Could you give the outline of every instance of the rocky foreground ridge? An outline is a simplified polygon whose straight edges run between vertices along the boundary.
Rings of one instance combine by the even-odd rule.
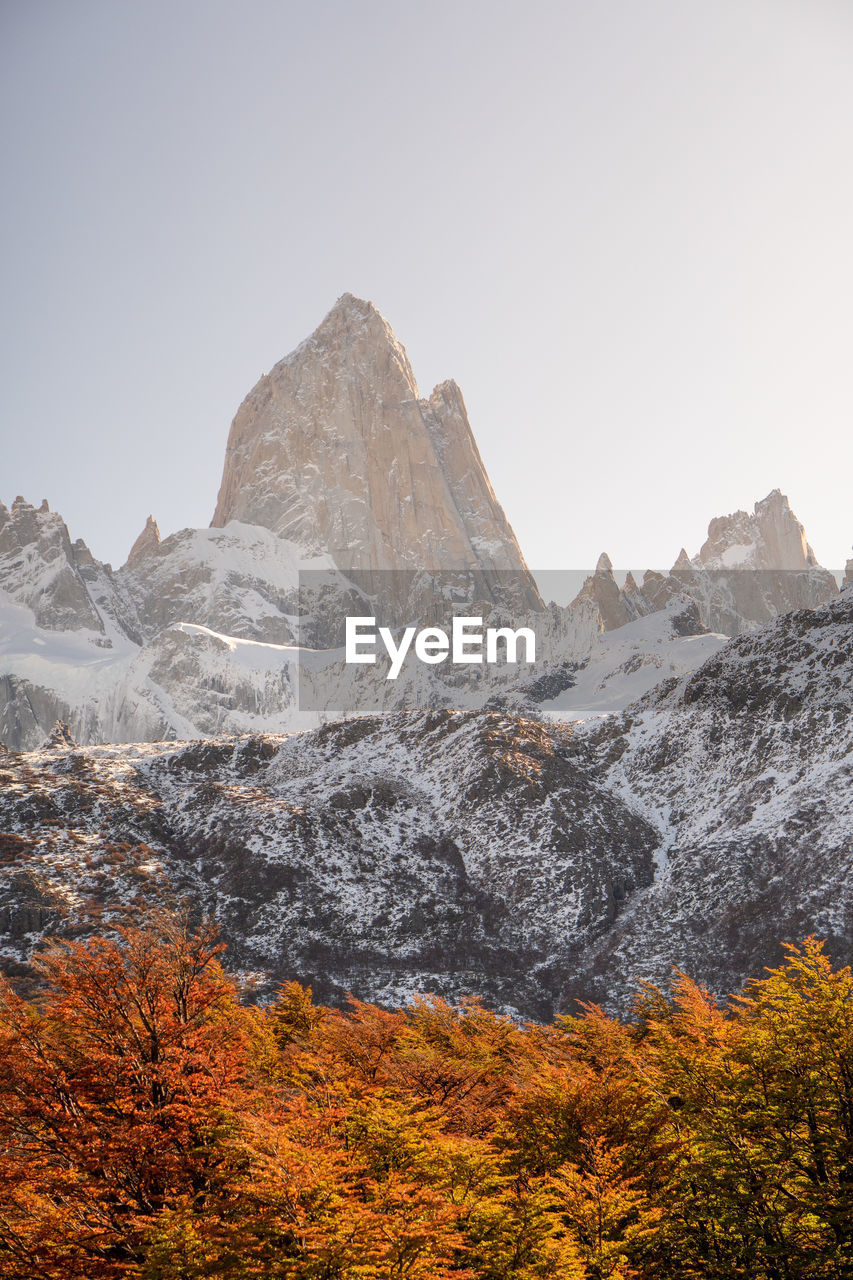
[[[289,975],[312,980],[322,1000],[341,999],[345,991],[395,1004],[414,991],[478,992],[492,1004],[544,1019],[584,995],[621,1008],[643,977],[664,984],[674,963],[724,993],[780,956],[779,943],[818,932],[839,958],[850,957],[853,940],[853,594],[846,590],[826,606],[785,616],[724,646],[694,672],[667,680],[620,715],[568,725],[547,724],[487,711],[423,711],[353,719],[290,736],[256,735],[196,742],[76,747],[61,733],[40,751],[0,755],[0,823],[5,886],[0,904],[3,964],[24,980],[32,947],[45,935],[77,935],[142,903],[186,899],[220,920],[233,962],[257,978],[261,990]]]

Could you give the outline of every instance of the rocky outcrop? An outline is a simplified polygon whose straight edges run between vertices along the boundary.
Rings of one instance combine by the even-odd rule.
[[[791,510],[788,498],[775,488],[763,500],[756,502],[752,514],[742,510],[711,520],[707,540],[691,563],[693,567],[717,570],[736,569],[778,570],[798,573],[819,567],[814,553],[807,541],[804,528]]]
[[[591,601],[598,609],[604,630],[610,631],[621,627],[660,608],[664,608],[671,598],[671,593],[656,603],[639,588],[632,573],[627,574],[624,587],[620,589],[617,585],[611,561],[608,554],[604,553],[599,557],[594,574],[588,577],[575,600],[576,604],[583,600]]]
[[[13,673],[0,674],[0,741],[9,749],[15,751],[36,749],[43,741],[47,727],[60,719],[69,719],[73,717],[75,709],[53,690],[46,688],[27,678]]]
[[[611,561],[607,553],[602,553],[597,563],[595,573],[586,579],[577,599],[588,599],[597,607],[605,630],[613,630],[626,624],[629,620],[628,609],[615,580]]]
[[[312,565],[334,574],[334,567],[328,558],[307,561],[301,548],[262,527],[230,522],[226,529],[181,530],[161,541],[147,525],[124,567],[116,575],[124,594],[132,601],[142,641],[153,640],[161,630],[186,622],[200,625],[236,638],[290,645],[296,641],[300,569]]]
[[[740,634],[792,610],[815,607],[831,599],[838,590],[833,574],[819,566],[801,525],[790,508],[788,499],[777,489],[755,504],[752,515],[742,511],[710,521],[707,540],[688,566],[678,561],[671,572],[684,591],[696,600],[709,628],[730,635]]]
[[[818,609],[792,612],[728,644],[693,674],[659,687],[621,716],[591,730],[584,744],[608,780],[660,833],[656,877],[584,957],[577,976],[581,990],[607,999],[614,975],[630,972],[663,984],[670,964],[697,975],[716,992],[733,990],[746,975],[782,961],[782,945],[814,933],[828,941],[830,953],[846,965],[853,957],[853,601],[845,591]]]
[[[109,649],[117,638],[139,641],[138,618],[110,566],[97,561],[81,538],[72,543],[66,524],[60,515],[51,512],[46,499],[37,509],[18,496],[9,510],[0,502],[0,602],[4,598],[31,611],[36,626],[50,632],[89,632],[91,644]]]
[[[42,745],[42,750],[60,750],[70,748],[74,748],[78,745],[72,735],[69,725],[61,720],[57,720],[55,727]]]

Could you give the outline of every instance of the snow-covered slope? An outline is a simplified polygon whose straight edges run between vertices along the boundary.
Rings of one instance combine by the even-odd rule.
[[[594,728],[583,738],[583,750],[609,790],[622,797],[659,832],[656,878],[586,957],[580,981],[604,996],[607,988],[594,975],[626,971],[664,981],[669,964],[699,975],[713,988],[724,990],[734,974],[753,972],[781,957],[780,944],[814,932],[828,939],[847,963],[853,955],[853,593],[849,588],[820,609],[790,613],[761,629],[733,641],[692,674],[660,686],[620,716]]]
[[[86,915],[170,893],[189,896],[199,907],[216,910],[241,965],[277,976],[302,972],[329,997],[349,989],[394,1001],[417,989],[487,992],[493,1000],[546,1016],[550,980],[536,976],[537,967],[558,965],[575,939],[608,926],[620,900],[651,879],[654,830],[563,758],[568,733],[488,713],[433,712],[358,719],[285,739],[253,738],[175,746],[59,748],[3,760],[2,825],[10,834],[7,891],[0,899],[0,924],[7,909],[6,958],[23,962],[36,932],[80,925]]]
[[[573,684],[555,697],[541,702],[540,710],[549,719],[568,721],[598,717],[620,711],[662,682],[692,672],[727,643],[724,636],[697,630],[698,634],[691,634],[691,616],[677,597],[666,608],[596,636],[588,656],[573,673]]]
[[[116,637],[138,639],[133,607],[124,599],[110,567],[95,560],[82,538],[72,543],[66,526],[60,515],[50,511],[46,499],[37,509],[19,496],[9,509],[0,501],[0,593],[7,602],[25,606],[31,610],[35,624],[44,630],[89,632],[93,643],[109,648]]]
[[[186,530],[161,542],[153,535],[118,573],[94,560],[81,541],[72,544],[65,523],[44,504],[38,510],[18,498],[10,512],[0,508],[0,741],[15,749],[37,746],[56,719],[67,721],[79,742],[126,741],[196,736],[261,728],[277,731],[318,723],[319,717],[298,715],[295,671],[299,654],[293,643],[298,627],[300,571],[334,571],[329,557],[307,557],[302,549],[258,527],[233,524],[222,530]],[[265,643],[270,632],[278,643]]]
[[[493,621],[532,626],[538,639],[535,668],[462,670],[409,664],[398,682],[386,682],[387,661],[371,668],[345,666],[337,626],[344,612],[371,612],[379,606],[340,572],[328,554],[316,556],[260,526],[231,522],[223,529],[185,530],[161,541],[150,521],[125,566],[117,572],[93,559],[82,542],[72,543],[60,516],[17,500],[0,529],[4,590],[0,590],[0,740],[15,749],[37,747],[58,718],[68,722],[80,743],[202,737],[231,732],[300,730],[341,716],[418,707],[496,708],[519,714],[567,720],[616,712],[664,679],[692,671],[724,642],[724,637],[703,631],[699,607],[678,577],[668,578],[652,604],[630,580],[620,593],[606,558],[571,608],[552,607],[521,615],[503,609]],[[428,611],[447,593],[447,579],[423,575],[405,590],[409,605]],[[634,619],[609,630],[618,607]],[[306,570],[316,587],[304,587]]]
[[[672,961],[724,992],[778,957],[779,942],[815,931],[829,937],[834,955],[849,961],[853,947],[853,705],[853,596],[847,590],[826,607],[788,616],[717,651],[694,674],[672,679],[617,716],[570,725],[547,724],[487,711],[414,711],[333,723],[304,734],[76,749],[59,740],[47,750],[1,757],[0,819],[5,885],[0,902],[5,963],[18,971],[42,934],[96,927],[100,914],[185,895],[221,920],[234,963],[266,983],[292,974],[313,980],[322,999],[340,998],[344,990],[395,1003],[417,990],[475,991],[497,1004],[543,1018],[581,994],[622,1006],[641,977],[666,982]]]
[[[115,632],[105,649],[103,634],[85,630],[56,631],[36,626],[32,610],[0,596],[0,741],[15,750],[37,748],[57,719],[65,721],[80,744],[208,737],[224,733],[279,732],[312,727],[343,716],[420,707],[499,707],[518,713],[566,720],[615,711],[668,675],[690,671],[724,642],[724,637],[679,635],[679,611],[675,606],[618,632],[601,634],[592,610],[553,610],[525,619],[536,627],[540,658],[528,674],[507,666],[479,669],[477,675],[410,662],[395,682],[387,680],[387,656],[374,667],[345,664],[342,648],[316,649],[236,637],[196,623],[174,622],[140,645]],[[297,618],[283,618],[296,630]]]
[[[335,566],[329,554],[309,555],[300,545],[275,535],[263,527],[235,521],[220,529],[185,529],[161,541],[152,539],[115,575],[135,607],[141,638],[148,641],[165,628],[181,623],[192,623],[241,638],[279,644],[297,643],[298,629],[300,572],[335,574]]]

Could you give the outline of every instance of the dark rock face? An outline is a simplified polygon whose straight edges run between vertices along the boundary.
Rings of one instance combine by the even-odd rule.
[[[306,735],[130,748],[99,748],[3,757],[3,822],[10,830],[9,858],[16,871],[39,851],[39,865],[65,906],[24,937],[9,916],[5,952],[22,962],[32,932],[61,932],[65,922],[183,894],[219,917],[234,962],[271,980],[302,973],[328,999],[340,999],[346,990],[395,1002],[418,989],[483,992],[493,1001],[543,1018],[553,1014],[555,985],[572,941],[608,929],[626,896],[650,883],[655,832],[565,755],[570,733],[487,713],[428,713],[343,722]]]
[[[734,642],[690,676],[668,682],[621,715],[577,726],[548,725],[490,712],[416,712],[339,722],[305,734],[80,749],[56,744],[46,751],[0,756],[1,949],[8,967],[20,973],[39,936],[83,931],[154,902],[188,900],[220,920],[233,965],[257,975],[261,990],[290,975],[312,981],[321,999],[338,1000],[347,991],[394,1005],[417,991],[482,994],[492,1004],[544,1019],[584,996],[624,1009],[642,977],[665,984],[673,963],[724,993],[777,959],[779,944],[814,931],[828,938],[837,959],[850,960],[853,941],[853,733],[853,597],[847,591],[821,610],[797,612]]]

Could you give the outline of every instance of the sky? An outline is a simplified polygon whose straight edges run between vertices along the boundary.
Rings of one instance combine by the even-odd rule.
[[[604,549],[616,565],[669,567],[682,545],[695,554],[712,517],[751,505],[776,486],[788,495],[822,564],[842,567],[853,541],[853,4],[840,0],[299,0],[0,0],[0,245],[0,500],[46,498],[98,557],[120,565],[151,511],[164,534],[211,521],[231,418],[257,378],[309,334],[343,291],[373,300],[407,348],[423,395],[449,376],[459,382],[492,484],[534,569],[591,566]]]

